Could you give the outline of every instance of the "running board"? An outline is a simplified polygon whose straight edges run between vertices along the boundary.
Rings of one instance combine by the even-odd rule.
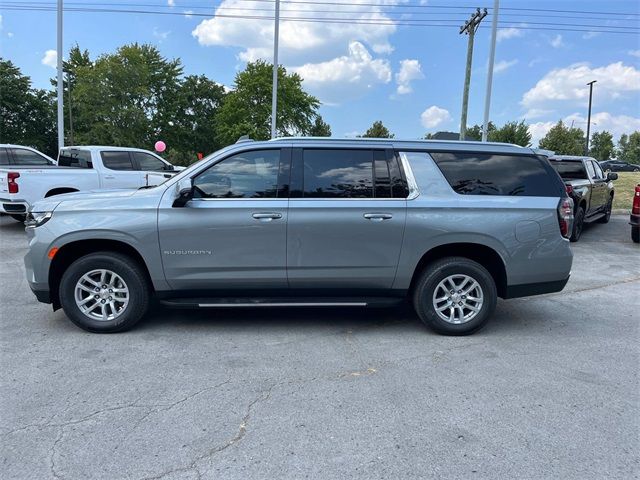
[[[351,297],[275,297],[271,298],[182,298],[161,300],[160,303],[168,307],[175,308],[244,308],[267,307],[367,307],[371,306],[382,307],[395,305],[403,301],[403,298],[389,297],[367,297],[363,298]]]

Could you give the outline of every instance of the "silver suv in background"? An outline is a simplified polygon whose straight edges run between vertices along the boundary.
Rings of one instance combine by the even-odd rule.
[[[144,316],[152,296],[173,307],[210,308],[277,306],[353,306],[391,305],[409,298],[421,320],[440,334],[469,335],[483,326],[491,316],[498,298],[511,298],[560,291],[568,281],[572,260],[568,237],[571,231],[572,205],[560,178],[547,161],[530,149],[506,144],[462,142],[286,138],[265,142],[242,141],[219,151],[156,187],[134,191],[67,194],[35,203],[26,224],[31,246],[25,260],[28,283],[39,300],[63,308],[70,321],[91,332],[117,332],[131,327]]]

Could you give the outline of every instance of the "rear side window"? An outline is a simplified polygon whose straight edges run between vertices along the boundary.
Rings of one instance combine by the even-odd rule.
[[[132,161],[128,152],[108,151],[102,151],[101,154],[102,160],[105,167],[112,170],[134,170],[133,166]]]
[[[0,148],[0,165],[7,165],[9,164],[9,160],[8,153],[6,148]]]
[[[473,152],[432,152],[431,155],[451,186],[457,193],[465,195],[541,196],[561,196],[562,186],[557,176],[542,160],[535,156],[479,153]]]
[[[373,152],[369,150],[310,149],[303,151],[303,197],[308,198],[374,198],[373,179]]]
[[[587,173],[581,161],[553,161],[552,159],[551,163],[552,167],[556,170],[563,179],[570,180],[580,180],[587,179]]]
[[[63,167],[89,168],[93,168],[91,157],[91,152],[82,150],[72,149],[63,149],[59,151],[58,160],[58,166]]]
[[[45,157],[34,152],[26,149],[17,148],[12,150],[14,158],[14,163],[17,165],[35,166],[42,165],[50,165],[50,163]]]

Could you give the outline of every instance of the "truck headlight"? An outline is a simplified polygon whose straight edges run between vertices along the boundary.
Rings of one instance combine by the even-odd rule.
[[[35,228],[40,226],[46,223],[52,216],[53,212],[49,211],[50,212],[29,212],[25,221],[26,228]]]

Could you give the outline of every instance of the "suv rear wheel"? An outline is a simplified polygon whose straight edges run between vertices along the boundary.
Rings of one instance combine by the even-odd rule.
[[[135,325],[147,311],[149,303],[149,287],[143,271],[130,257],[114,252],[101,252],[84,256],[72,263],[64,273],[60,285],[60,302],[67,316],[74,324],[87,331],[99,333],[110,333],[123,331]]]
[[[439,333],[447,335],[467,335],[475,332],[484,326],[494,311],[497,301],[497,291],[494,280],[488,271],[480,264],[467,258],[461,257],[448,257],[429,264],[422,273],[416,285],[413,297],[414,307],[420,319],[429,327]]]

